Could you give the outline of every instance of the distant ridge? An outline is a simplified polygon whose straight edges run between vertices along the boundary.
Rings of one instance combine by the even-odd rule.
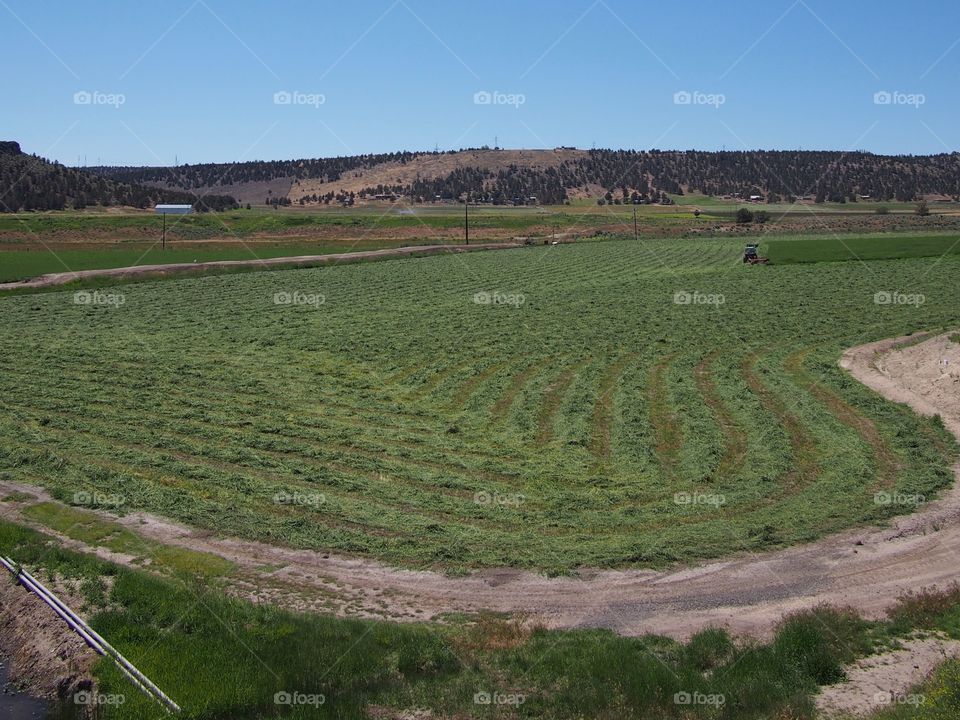
[[[753,195],[774,201],[806,196],[812,201],[848,202],[866,198],[883,201],[913,201],[923,197],[960,199],[960,157],[957,153],[925,156],[882,156],[865,152],[813,151],[749,151],[725,152],[685,151],[581,150],[565,147],[546,150],[508,150],[483,148],[446,152],[403,152],[345,157],[216,164],[183,165],[173,168],[139,167],[97,167],[90,171],[118,181],[148,184],[171,189],[227,192],[246,202],[283,204],[353,202],[404,198],[414,202],[463,199],[498,204],[535,201],[550,204],[587,197],[608,202],[661,202],[664,198],[693,192],[713,196],[749,197]]]
[[[175,189],[163,189],[119,181],[59,164],[36,156],[23,153],[16,141],[0,141],[0,212],[43,210],[81,209],[90,206],[124,206],[147,208],[161,202],[193,204],[199,211],[228,209],[237,205],[234,197],[212,194],[198,194]]]

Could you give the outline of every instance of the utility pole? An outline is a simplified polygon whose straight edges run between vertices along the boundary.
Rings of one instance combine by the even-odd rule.
[[[637,210],[636,205],[634,205],[633,212],[634,232],[635,236],[635,240],[638,240],[638,235],[637,214]]]
[[[465,211],[464,216],[464,225],[465,237],[466,245],[469,245],[469,225],[468,210],[469,202],[468,197],[465,197],[464,207]]]
[[[162,250],[165,250],[165,226],[166,222],[165,221],[166,216],[165,212],[162,216],[163,220],[162,241]]]

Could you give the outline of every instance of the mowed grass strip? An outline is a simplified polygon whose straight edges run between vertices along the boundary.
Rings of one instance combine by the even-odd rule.
[[[675,414],[666,380],[667,372],[671,362],[677,357],[672,354],[662,358],[655,363],[649,372],[648,397],[651,421],[653,425],[656,442],[655,451],[660,463],[661,470],[668,483],[673,484],[678,476],[679,453],[683,442],[682,431]]]
[[[762,381],[756,369],[757,360],[759,353],[751,353],[743,358],[741,369],[748,386],[760,399],[764,407],[777,418],[788,434],[793,462],[791,469],[780,481],[784,491],[795,492],[799,487],[814,482],[820,470],[816,455],[816,447],[808,432],[784,399],[774,394]]]
[[[884,488],[893,488],[902,465],[893,450],[880,434],[874,422],[856,410],[838,395],[813,379],[805,368],[804,362],[810,351],[809,347],[790,354],[786,361],[785,368],[795,381],[811,393],[833,412],[839,421],[856,431],[870,447],[878,468],[877,484]]]
[[[637,358],[637,353],[625,353],[614,361],[601,376],[601,380],[597,392],[597,396],[594,406],[591,449],[601,469],[605,468],[611,460],[613,443],[613,428],[617,387],[620,376],[624,369]]]
[[[579,371],[590,362],[591,358],[587,357],[563,369],[559,376],[545,388],[542,406],[538,416],[536,444],[539,448],[546,445],[553,439],[555,431],[554,424],[556,416],[563,402],[565,394]]]
[[[747,436],[740,424],[718,393],[712,372],[712,368],[721,350],[714,350],[704,356],[694,369],[694,378],[704,401],[713,412],[724,436],[724,449],[716,469],[716,477],[721,478],[732,478],[742,466],[746,458],[747,450]]]

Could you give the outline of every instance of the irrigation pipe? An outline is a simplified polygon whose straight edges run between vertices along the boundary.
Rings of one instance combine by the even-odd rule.
[[[112,659],[120,670],[136,687],[162,704],[171,712],[179,713],[181,708],[148,678],[47,588],[12,559],[0,555],[0,563],[16,577],[17,581],[27,589],[35,594],[47,605],[98,654]]]

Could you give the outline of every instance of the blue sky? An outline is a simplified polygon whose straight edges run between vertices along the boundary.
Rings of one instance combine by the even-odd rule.
[[[493,145],[515,148],[565,145],[649,149],[864,149],[881,153],[934,153],[954,151],[960,143],[956,78],[960,69],[960,3],[937,0],[912,4],[885,0],[767,0],[763,2],[643,2],[624,0],[483,1],[387,0],[284,2],[205,0],[62,2],[0,0],[0,57],[4,65],[0,138],[18,140],[25,150],[75,165],[84,155],[90,164],[161,164],[295,158],[391,151]]]

